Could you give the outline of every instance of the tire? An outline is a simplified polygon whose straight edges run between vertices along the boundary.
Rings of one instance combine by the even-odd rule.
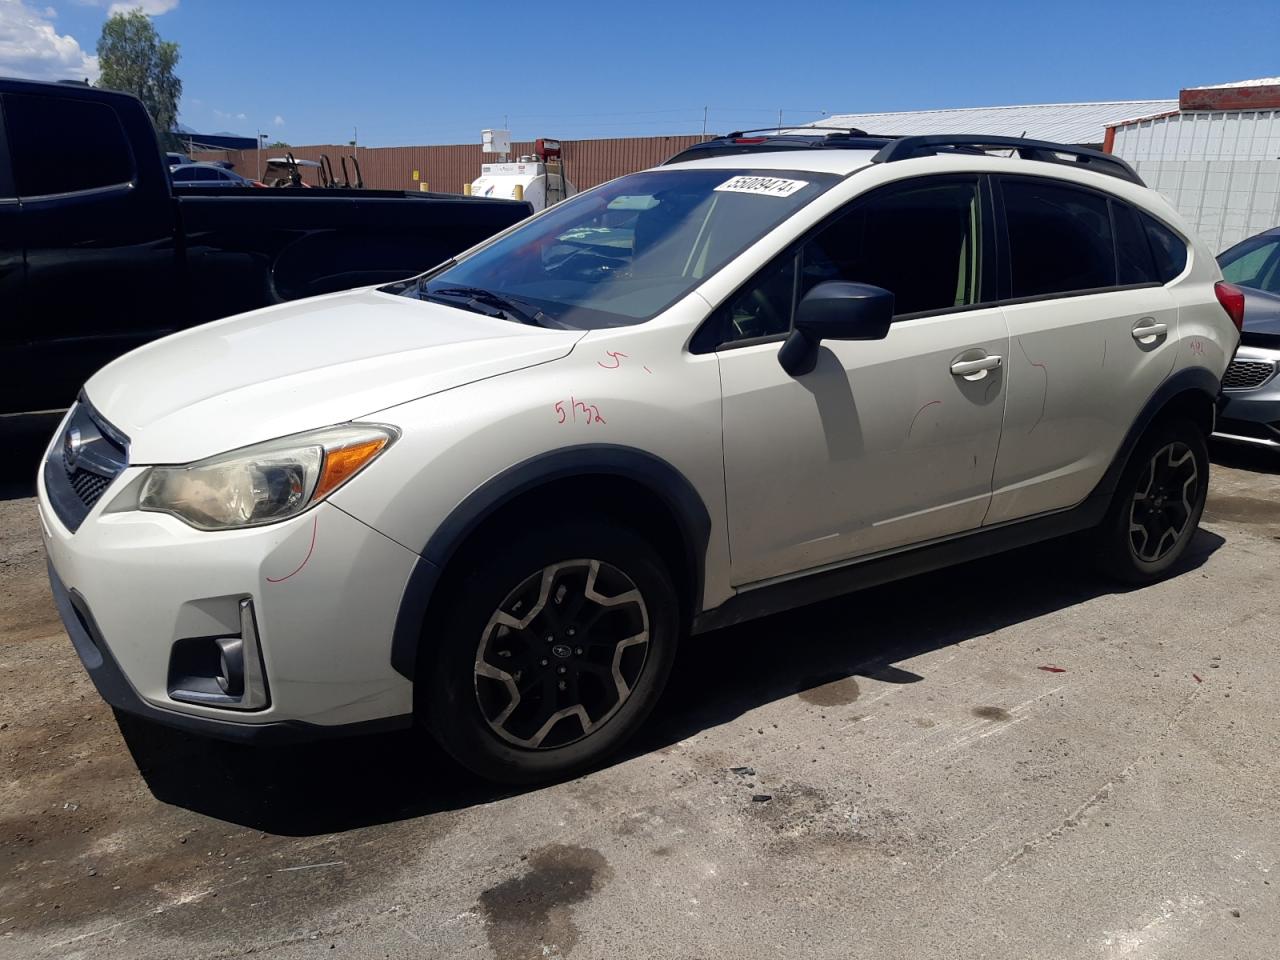
[[[531,527],[511,539],[493,539],[466,551],[464,579],[453,582],[454,599],[436,624],[428,623],[423,633],[424,655],[415,687],[416,711],[448,754],[481,777],[502,783],[523,784],[565,778],[591,767],[619,748],[642,724],[663,690],[673,662],[681,628],[678,596],[660,555],[633,530],[607,522],[568,521]]]
[[[1196,423],[1179,417],[1157,422],[1139,442],[1120,480],[1106,517],[1096,532],[1095,549],[1099,567],[1111,577],[1130,584],[1143,585],[1162,579],[1181,559],[1198,526],[1206,501],[1209,477],[1209,464],[1206,438]]]

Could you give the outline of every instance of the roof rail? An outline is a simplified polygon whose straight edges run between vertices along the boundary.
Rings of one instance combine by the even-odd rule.
[[[863,137],[868,136],[867,132],[855,127],[842,127],[815,125],[816,126],[804,125],[800,126],[777,126],[736,131],[729,133],[718,139],[738,138],[748,134],[787,131],[793,135],[804,135],[809,131],[828,131],[843,135]]]
[[[1147,186],[1131,166],[1121,158],[1097,150],[1046,141],[1007,136],[936,134],[904,137],[891,141],[872,158],[872,162],[885,163],[933,155],[943,151],[982,152],[992,149],[1009,149],[1017,152],[1022,159],[1076,165],[1142,186]]]
[[[891,138],[866,133],[856,128],[836,127],[803,128],[763,128],[759,130],[738,131],[693,144],[664,161],[664,166],[696,159],[731,155],[807,149],[848,149],[879,151]]]

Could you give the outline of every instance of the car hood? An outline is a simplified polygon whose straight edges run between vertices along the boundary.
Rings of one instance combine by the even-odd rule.
[[[381,292],[371,288],[289,303],[210,323],[155,341],[112,362],[88,380],[84,392],[102,415],[130,438],[130,461],[135,464],[188,462],[257,442],[357,418],[431,394],[566,356],[584,332],[546,329]]]

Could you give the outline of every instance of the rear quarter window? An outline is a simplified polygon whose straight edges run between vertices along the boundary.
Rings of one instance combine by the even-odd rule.
[[[1161,282],[1168,283],[1182,273],[1186,266],[1188,253],[1185,241],[1170,229],[1144,212],[1142,218],[1156,262],[1157,273]]]
[[[129,183],[135,177],[132,151],[114,110],[106,104],[72,98],[12,94],[5,97],[5,112],[18,196],[33,197],[70,193]]]
[[[1144,226],[1137,211],[1124,202],[1112,199],[1111,204],[1116,241],[1118,282],[1120,286],[1161,282],[1160,273]]]

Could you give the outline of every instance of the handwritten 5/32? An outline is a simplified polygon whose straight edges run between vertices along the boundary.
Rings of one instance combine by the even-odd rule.
[[[571,396],[568,401],[558,401],[554,405],[558,424],[582,422],[589,424],[597,423],[606,424],[607,422],[596,405],[587,403]]]

